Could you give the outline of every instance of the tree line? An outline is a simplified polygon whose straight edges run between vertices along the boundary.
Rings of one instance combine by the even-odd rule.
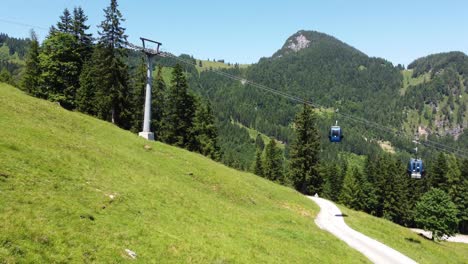
[[[29,48],[25,58],[25,67],[21,85],[22,89],[34,96],[56,102],[66,109],[79,111],[113,123],[122,128],[137,132],[142,126],[144,99],[144,88],[147,80],[146,73],[146,64],[141,55],[134,69],[130,69],[128,61],[130,51],[126,49],[127,36],[122,24],[124,20],[116,0],[111,0],[109,6],[104,11],[104,19],[100,24],[97,39],[88,32],[87,17],[81,7],[74,8],[72,13],[66,8],[57,24],[51,27],[47,36],[41,45],[33,31]],[[151,125],[157,140],[203,154],[213,159],[220,160],[221,154],[217,141],[218,134],[210,103],[194,95],[190,89],[182,66],[174,65],[170,84],[166,84],[162,77],[161,67],[158,68],[156,76],[153,80],[152,109]]]

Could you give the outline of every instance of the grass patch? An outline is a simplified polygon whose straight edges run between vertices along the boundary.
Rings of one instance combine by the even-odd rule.
[[[467,263],[468,257],[468,245],[463,243],[443,242],[433,242],[417,234],[406,228],[393,223],[387,220],[371,216],[365,213],[352,210],[339,205],[341,211],[349,217],[343,218],[349,226],[358,231],[387,245],[401,252],[419,263]]]
[[[238,122],[231,120],[231,123],[238,125],[238,126],[246,129],[249,135],[249,137],[255,141],[258,134],[260,134],[261,137],[264,142],[265,146],[268,145],[271,139],[270,137],[252,128],[245,126],[239,122]],[[285,144],[282,142],[277,140],[277,145],[280,149],[284,150],[285,148]]]
[[[331,263],[335,262],[356,263],[368,262],[366,258],[330,234],[319,229],[313,221],[319,210],[314,203],[293,190],[270,182],[251,174],[231,169],[202,156],[157,142],[149,142],[113,125],[79,113],[66,111],[55,104],[30,97],[8,85],[0,84],[0,212],[0,262],[13,263],[81,263],[85,262],[116,263],[131,261],[124,250],[129,249],[137,253],[137,261],[143,263]]]
[[[412,77],[413,72],[412,68],[411,70],[402,70],[401,72],[403,76],[403,85],[400,90],[400,95],[404,95],[408,87],[413,86],[415,86],[424,82],[429,82],[430,80],[430,73],[425,73],[415,78]]]
[[[199,72],[211,69],[230,69],[235,67],[235,64],[233,63],[231,64],[219,62],[215,61],[201,60],[196,60],[196,67]],[[250,66],[250,64],[238,64],[239,68],[246,68]],[[202,65],[202,67],[200,67],[200,61],[201,61]]]

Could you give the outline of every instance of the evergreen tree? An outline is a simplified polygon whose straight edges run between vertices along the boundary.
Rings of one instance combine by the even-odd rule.
[[[67,33],[57,32],[46,39],[43,44],[39,57],[39,64],[41,69],[42,91],[47,99],[58,102],[64,107],[68,109],[72,109],[74,108],[76,92],[79,82],[79,74],[80,54],[78,54],[76,49],[77,43],[74,37]]]
[[[366,179],[366,185],[363,186],[363,193],[366,194],[365,211],[370,214],[374,215],[378,215],[379,201],[379,193],[377,185],[378,173],[376,166],[376,159],[372,157],[368,156],[365,165],[364,172]]]
[[[109,48],[120,53],[123,53],[123,49],[127,41],[127,36],[125,33],[125,28],[122,27],[121,24],[124,20],[118,6],[117,0],[111,0],[110,5],[104,10],[105,14],[105,19],[101,22],[100,27],[102,31],[98,31],[99,36],[99,44],[103,45],[104,47]]]
[[[142,57],[137,68],[134,72],[131,78],[130,83],[131,90],[130,94],[131,116],[131,120],[132,125],[130,130],[133,132],[138,132],[142,130],[143,124],[144,110],[145,96],[147,80],[147,64]],[[151,124],[151,129],[154,129],[153,124]],[[154,106],[152,104],[152,109]],[[150,117],[153,118],[153,116]]]
[[[118,8],[117,0],[111,0],[110,6],[105,9],[105,18],[100,25],[101,31],[98,32],[99,36],[98,46],[99,56],[98,64],[96,66],[98,81],[94,82],[98,84],[96,94],[97,100],[97,113],[100,118],[107,120],[124,128],[129,128],[131,125],[130,115],[127,111],[127,106],[129,94],[128,83],[129,79],[127,65],[122,61],[127,55],[123,47],[126,42],[125,28],[120,25],[124,20]]]
[[[162,65],[158,65],[156,77],[154,80],[152,92],[152,115],[151,113],[152,121],[152,127],[154,131],[155,135],[155,139],[160,140],[163,133],[162,128],[163,130],[162,124],[165,111],[166,99],[166,84],[163,78],[162,73]]]
[[[82,61],[89,59],[92,53],[92,45],[93,43],[92,34],[86,32],[89,30],[90,26],[85,24],[88,19],[88,17],[84,14],[84,10],[80,7],[75,7],[73,11],[73,17],[72,34],[77,40],[79,45],[78,50],[82,57]]]
[[[415,220],[419,227],[432,232],[432,237],[434,241],[445,235],[451,236],[456,233],[458,223],[456,206],[450,199],[449,195],[437,188],[432,188],[431,190],[422,196],[420,202],[419,200],[415,208]]]
[[[356,210],[361,210],[363,206],[362,205],[362,200],[360,199],[362,195],[362,191],[361,187],[358,182],[357,178],[361,177],[360,176],[360,172],[355,168],[351,169],[353,170],[348,171],[344,178],[342,190],[340,194],[339,201],[349,207]]]
[[[3,82],[11,84],[12,82],[12,78],[11,73],[6,69],[8,68],[3,68],[0,72],[0,82]]]
[[[73,23],[74,25],[73,19],[68,9],[66,8],[65,8],[61,17],[60,15],[60,20],[57,24],[57,28],[59,32],[72,34],[73,32]]]
[[[468,160],[466,159],[461,162],[461,176],[460,183],[459,196],[453,200],[457,207],[459,211],[458,219],[460,220],[459,227],[460,232],[465,234],[468,233]]]
[[[281,182],[283,181],[283,157],[281,149],[278,148],[275,139],[271,138],[269,143],[267,144],[265,152],[265,158],[263,167],[264,171],[264,177],[272,181]]]
[[[441,151],[438,156],[432,167],[429,183],[431,187],[435,188],[439,188],[447,192],[448,188],[447,183],[446,172],[447,174],[448,166],[447,161],[445,156]]]
[[[255,142],[257,149],[260,149],[262,152],[265,146],[265,144],[262,138],[261,134],[257,134]]]
[[[324,179],[322,191],[322,196],[329,199],[334,201],[338,201],[341,194],[343,180],[341,176],[341,172],[336,164],[332,164],[328,165],[323,165],[322,170],[321,168],[322,173],[321,174],[323,179]]]
[[[311,107],[306,104],[304,104],[302,111],[296,116],[295,123],[295,127],[296,137],[291,148],[291,159],[290,168],[292,181],[296,189],[302,193],[317,193],[321,191],[322,180],[318,172],[319,154],[319,150],[320,146],[318,130],[316,126],[316,117]]]
[[[77,110],[87,114],[97,115],[96,100],[96,92],[98,84],[97,82],[99,78],[98,74],[99,70],[95,68],[98,63],[100,49],[95,49],[90,59],[86,61],[81,72],[79,79],[80,86],[77,91],[76,104]]]
[[[188,85],[181,65],[177,64],[173,69],[171,85],[168,94],[165,113],[163,119],[163,131],[162,140],[166,143],[185,148],[190,148],[190,146],[194,141],[192,130],[193,126],[193,121],[195,114],[195,99],[188,91]]]
[[[195,137],[196,146],[192,149],[214,160],[220,160],[220,150],[217,141],[218,133],[217,128],[215,125],[214,117],[212,112],[211,105],[209,101],[205,104],[200,102],[197,107],[195,114],[194,121],[193,133]]]
[[[383,198],[382,211],[382,217],[400,224],[403,224],[407,222],[409,217],[408,191],[407,182],[408,179],[403,165],[393,158],[385,154],[382,173],[383,175],[383,186],[379,187],[383,189],[382,200]]]
[[[253,172],[257,175],[262,177],[264,176],[263,163],[262,156],[262,152],[259,148],[258,150],[257,148],[256,155]]]
[[[21,85],[24,90],[30,94],[36,97],[40,97],[44,98],[45,96],[41,90],[40,84],[40,80],[41,72],[39,62],[39,44],[36,33],[31,29],[30,37],[31,41],[28,51],[26,55],[25,64],[25,68],[23,77]]]

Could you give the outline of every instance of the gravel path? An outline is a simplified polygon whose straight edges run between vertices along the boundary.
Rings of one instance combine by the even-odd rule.
[[[319,214],[316,219],[315,222],[320,228],[328,231],[347,243],[351,247],[359,251],[367,257],[374,263],[398,263],[402,264],[407,263],[416,263],[416,262],[397,251],[387,246],[352,229],[345,223],[341,212],[335,204],[328,200],[316,197],[307,196],[319,205],[321,209]]]

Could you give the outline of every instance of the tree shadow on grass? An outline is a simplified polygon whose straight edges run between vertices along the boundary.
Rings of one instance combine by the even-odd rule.
[[[412,238],[405,238],[405,240],[411,242],[411,243],[415,243],[419,244],[422,242],[420,240]]]
[[[347,217],[349,216],[343,213],[341,214],[335,214],[335,216],[340,217]]]

